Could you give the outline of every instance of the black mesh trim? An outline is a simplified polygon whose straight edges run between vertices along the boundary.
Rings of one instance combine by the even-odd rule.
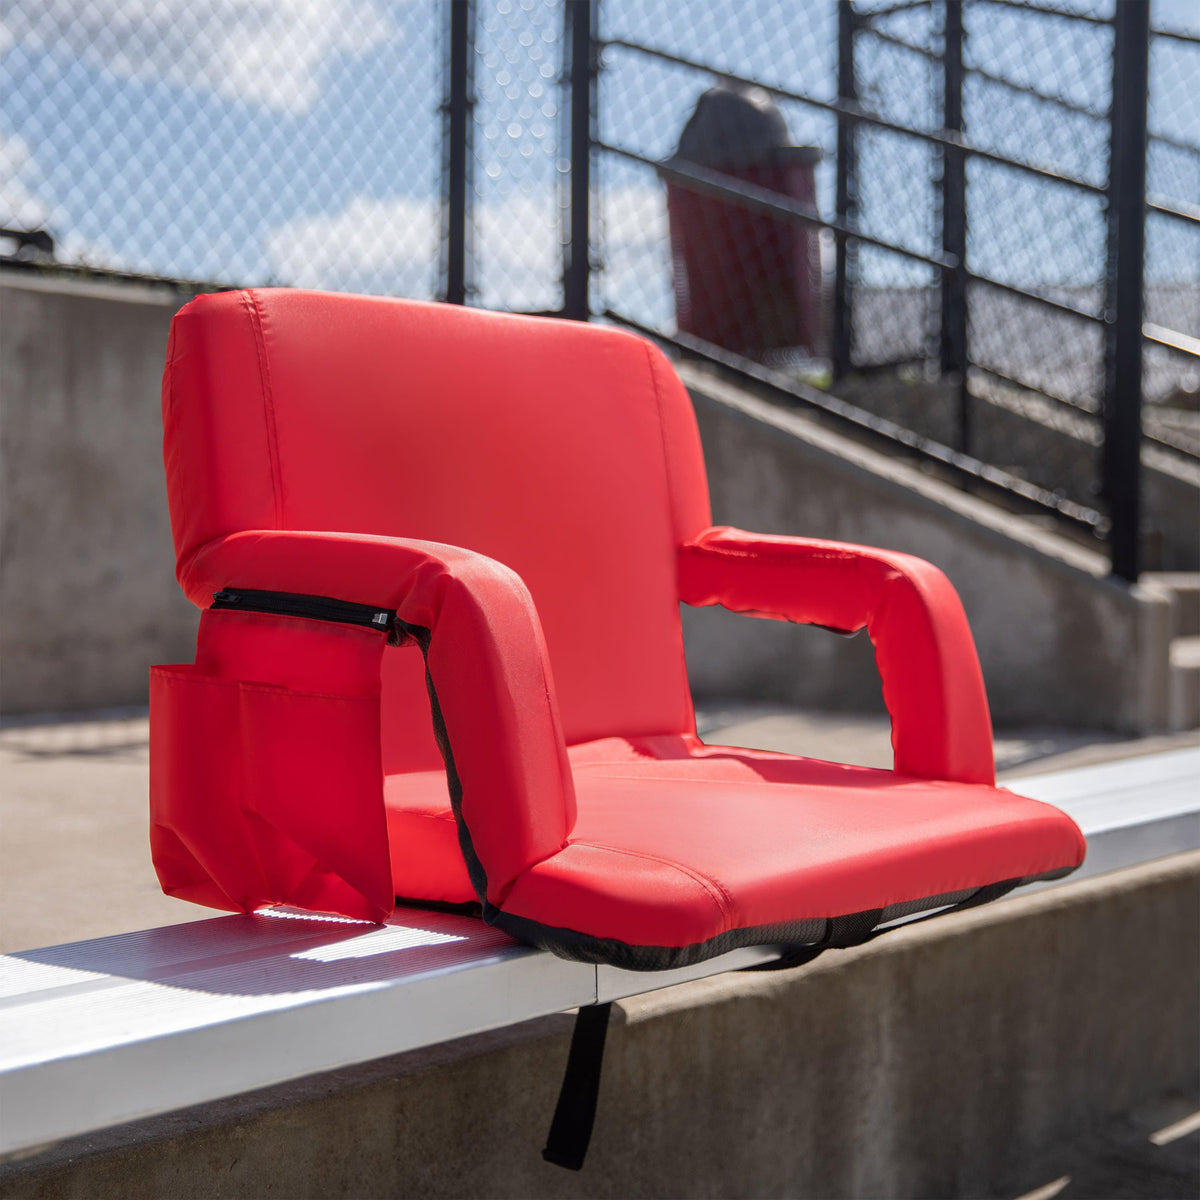
[[[777,969],[800,965],[827,948],[841,948],[861,944],[889,930],[877,926],[902,914],[895,910],[907,910],[904,915],[926,911],[928,920],[996,900],[1022,884],[1061,878],[1076,868],[1067,868],[897,905],[828,919],[814,918],[730,930],[711,939],[679,947],[632,944],[548,925],[493,908],[490,923],[519,939],[567,959],[637,971],[658,971],[688,967],[737,949],[754,946],[780,946],[782,951],[780,960],[751,969]]]
[[[884,908],[880,922],[885,923],[932,909],[956,904],[971,897],[979,889],[965,889],[962,890],[890,905]]]
[[[394,625],[416,641],[421,650],[425,664],[426,687],[430,702],[432,722],[435,739],[445,765],[450,802],[456,825],[459,843],[472,887],[482,907],[482,918],[492,925],[491,917],[498,911],[487,901],[487,879],[485,871],[474,849],[470,833],[462,813],[462,788],[439,700],[428,666],[428,653],[431,640],[431,630],[427,627],[409,624],[397,618]]]
[[[492,924],[522,941],[550,951],[562,958],[638,971],[660,971],[690,966],[739,948],[762,945],[807,944],[817,941],[824,934],[827,923],[824,919],[810,919],[731,930],[704,941],[678,947],[630,944],[616,939],[598,937],[562,927],[552,926],[500,910],[494,910],[496,914]]]

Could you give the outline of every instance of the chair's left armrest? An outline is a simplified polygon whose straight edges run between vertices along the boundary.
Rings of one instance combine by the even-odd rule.
[[[461,791],[461,815],[481,864],[478,871],[468,858],[473,883],[480,888],[486,864],[486,899],[498,904],[517,873],[560,849],[575,823],[575,800],[545,640],[533,599],[521,578],[504,564],[463,548],[419,540],[349,533],[265,530],[238,532],[206,544],[180,566],[179,579],[192,602],[205,606],[214,591],[231,586],[327,597],[396,609],[398,619],[413,630],[424,651],[435,726],[450,777],[451,794]]]
[[[991,721],[975,647],[961,602],[943,572],[929,563],[906,554],[828,541],[754,534],[725,527],[709,529],[679,549],[680,599],[691,605],[719,605],[736,612],[821,626],[848,633],[866,628],[875,650],[885,703],[891,716],[896,772],[920,777],[990,784],[995,780]]]

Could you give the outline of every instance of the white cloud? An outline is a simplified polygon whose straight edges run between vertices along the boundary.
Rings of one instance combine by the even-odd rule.
[[[427,295],[435,286],[440,242],[441,210],[438,201],[402,197],[379,200],[359,196],[337,213],[298,218],[272,232],[267,241],[267,254],[275,275],[285,282],[299,286],[345,290],[389,290],[398,294]],[[481,303],[511,307],[536,307],[561,270],[557,209],[553,196],[522,193],[504,200],[476,203],[474,210],[476,262],[475,279]]]
[[[433,284],[438,243],[439,211],[436,203],[409,198],[381,200],[357,197],[338,213],[297,218],[272,231],[265,247],[274,277],[291,286],[368,291],[379,277],[394,281],[390,286],[400,294],[427,294]]]
[[[600,209],[606,249],[610,246],[614,254],[621,255],[651,251],[661,253],[668,241],[668,223],[665,188],[658,186],[641,186],[632,185],[608,189],[602,194]]]
[[[28,145],[19,137],[0,133],[0,225],[30,230],[44,227],[49,217],[49,209],[34,193],[26,181],[32,170]]]
[[[163,78],[180,84],[201,86],[275,109],[303,111],[319,93],[318,70],[325,59],[336,54],[358,55],[389,39],[396,31],[376,0],[89,0],[0,0],[0,54],[15,43],[75,56],[129,79]]]
[[[428,295],[435,284],[440,232],[440,209],[436,200],[401,198],[378,200],[358,196],[339,212],[298,218],[271,232],[266,249],[275,276],[282,282],[302,287],[365,290],[384,288],[397,294]],[[562,268],[557,201],[552,194],[519,193],[509,198],[477,202],[474,209],[478,299],[485,307],[542,308],[553,302]],[[660,188],[627,187],[607,194],[604,205],[604,244],[606,261],[622,276],[635,276],[645,269],[649,253],[659,262],[666,246],[666,213]]]
[[[55,238],[55,255],[60,261],[80,263],[116,270],[125,269],[127,265],[120,254],[108,244],[88,239],[63,228],[64,223],[57,219],[54,207],[41,199],[36,192],[40,173],[25,141],[17,136],[0,133],[0,227],[30,230],[45,229]]]

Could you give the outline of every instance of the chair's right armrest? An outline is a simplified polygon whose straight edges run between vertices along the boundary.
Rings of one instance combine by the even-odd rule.
[[[896,771],[918,777],[990,784],[995,781],[991,725],[982,675],[967,619],[954,588],[936,566],[912,556],[874,548],[820,540],[755,534],[723,526],[704,531],[679,551],[680,600],[692,605],[720,605],[736,612],[817,625],[847,633],[866,629],[875,649],[885,703],[892,718]]]

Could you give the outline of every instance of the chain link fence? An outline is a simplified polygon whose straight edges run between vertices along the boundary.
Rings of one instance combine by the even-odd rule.
[[[225,286],[283,285],[420,297],[444,295],[448,4],[440,0],[225,0],[204,6],[168,0],[150,6],[130,0],[8,0],[0,6],[0,248],[11,259]],[[559,306],[562,28],[562,0],[493,0],[474,10],[469,299],[493,308],[553,309]]]
[[[674,22],[651,0],[605,0],[602,12],[600,308],[611,317],[671,339],[682,351],[769,383],[782,397],[846,415],[813,388],[856,405],[855,423],[970,484],[1002,492],[1093,536],[1108,537],[1116,517],[1141,527],[1145,564],[1194,567],[1200,302],[1200,159],[1200,20],[1188,5],[1155,0],[1150,11],[1149,122],[1115,134],[1113,113],[1129,108],[1117,87],[1118,0],[1079,0],[1058,4],[995,0],[792,5],[779,0],[740,7],[734,30],[722,5],[697,5]],[[1117,366],[1118,295],[1144,286],[1145,510],[1137,514],[1136,439],[1112,424],[1131,403]],[[1130,173],[1113,154],[1137,155],[1140,136],[1147,166],[1144,278],[1118,277],[1117,181]]]
[[[151,5],[118,0],[5,0],[0,15],[0,225],[17,233],[43,232],[41,242],[11,248],[76,266],[219,284],[276,284],[430,295],[437,278],[441,72],[437,48],[441,22],[439,0],[412,0],[400,7],[373,0],[339,0],[315,5],[296,0],[219,0],[209,5],[167,0]]]
[[[285,285],[457,300],[492,308],[557,313],[571,309],[563,276],[574,262],[595,315],[625,322],[802,403],[856,411],[858,426],[976,486],[988,486],[1078,528],[1105,535],[1120,498],[1101,466],[1114,397],[1115,225],[1113,98],[1118,0],[811,0],[688,0],[600,0],[587,64],[599,84],[571,91],[571,11],[592,13],[585,0],[222,0],[204,6],[169,0],[0,0],[0,261],[36,269],[82,269],[185,281],[194,286]],[[1200,467],[1200,20],[1191,0],[1151,0],[1146,158],[1143,383],[1147,470],[1184,485]],[[1174,566],[1178,536],[1153,508],[1146,514],[1159,562]],[[572,100],[588,104],[590,158],[571,142]],[[569,244],[590,198],[590,246]]]
[[[1200,454],[1200,175],[1200,24],[1194,11],[1181,10],[1164,17],[1151,33],[1147,166],[1147,192],[1145,320],[1148,332],[1143,391],[1148,402],[1146,426],[1162,443]],[[1191,16],[1190,30],[1180,18]]]
[[[560,0],[497,0],[480,5],[475,41],[477,97],[475,105],[476,198],[474,208],[477,285],[474,300],[486,307],[525,311],[550,311],[561,306],[560,179],[566,170],[561,89],[563,20]]]

